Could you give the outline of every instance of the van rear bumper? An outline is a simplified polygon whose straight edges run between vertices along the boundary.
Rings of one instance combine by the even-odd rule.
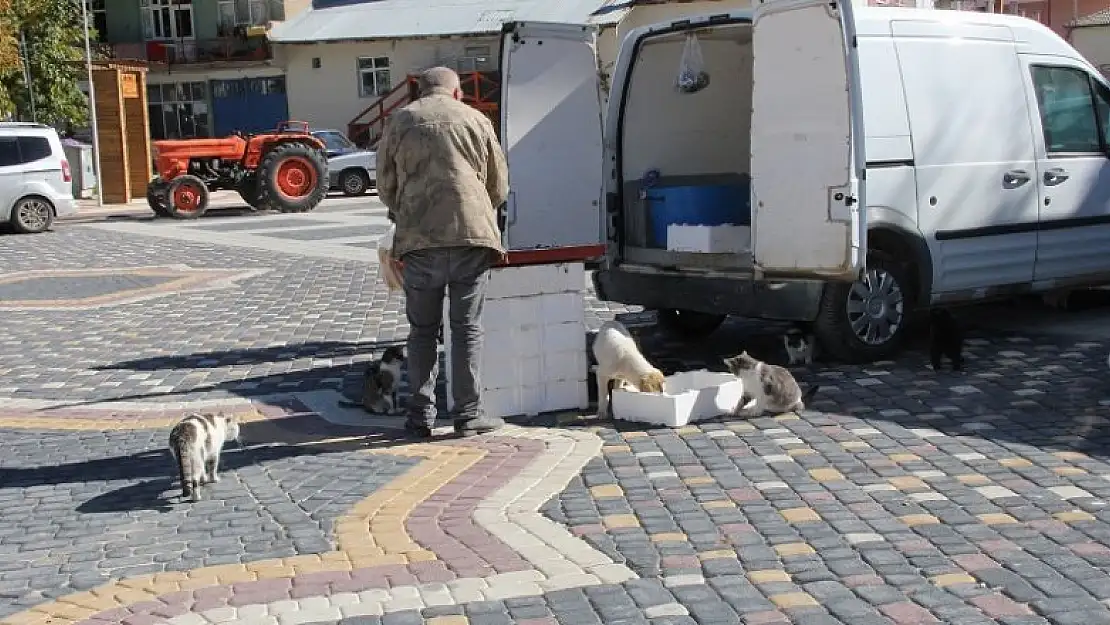
[[[667,274],[649,274],[623,271],[617,268],[594,271],[592,280],[599,299],[632,305],[639,305],[649,309],[683,309],[710,313],[792,321],[813,321],[817,316],[824,283],[815,281],[763,282],[746,279],[734,279]]]

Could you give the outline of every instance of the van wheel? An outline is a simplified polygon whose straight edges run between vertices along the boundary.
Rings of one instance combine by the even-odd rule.
[[[909,313],[912,309],[912,294],[905,269],[891,257],[880,251],[868,253],[866,272],[862,280],[851,283],[828,283],[824,288],[818,316],[814,325],[814,331],[823,349],[837,359],[855,363],[868,362],[891,357],[898,352],[905,338]]]
[[[47,231],[53,223],[53,207],[46,199],[35,196],[20,199],[12,209],[10,217],[10,224],[18,233],[27,234],[37,234]]]
[[[657,311],[657,317],[659,325],[668,331],[684,338],[703,338],[715,332],[728,316],[681,309],[662,309]]]

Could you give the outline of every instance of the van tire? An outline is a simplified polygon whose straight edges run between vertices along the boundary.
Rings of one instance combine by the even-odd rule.
[[[39,234],[50,229],[54,220],[54,206],[46,199],[40,196],[27,196],[16,202],[12,208],[10,216],[10,225],[18,234]]]
[[[657,313],[658,324],[665,330],[683,338],[696,339],[707,337],[718,329],[726,319],[727,315],[716,314],[680,309],[659,309]]]
[[[901,297],[901,311],[899,323],[887,339],[877,342],[868,342],[859,337],[853,327],[849,312],[849,299],[853,288],[860,282],[847,283],[831,282],[826,284],[822,294],[818,316],[814,324],[814,332],[824,353],[831,355],[835,359],[851,363],[865,363],[892,357],[899,351],[904,341],[914,302],[914,293],[904,265],[882,251],[875,250],[868,253],[867,261],[868,275],[892,278]]]
[[[343,194],[348,197],[364,195],[369,190],[371,183],[369,176],[366,171],[360,168],[351,168],[340,173],[338,181],[339,187]]]

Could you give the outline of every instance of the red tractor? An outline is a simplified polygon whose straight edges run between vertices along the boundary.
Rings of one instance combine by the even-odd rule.
[[[307,122],[281,122],[276,131],[250,135],[237,133],[225,138],[207,139],[166,140],[152,142],[157,176],[148,185],[147,200],[156,215],[181,219],[195,219],[207,211],[210,192],[223,189],[237,191],[246,203],[256,210],[278,210],[282,212],[306,212],[315,208],[324,198],[329,185],[325,144],[310,133]]]

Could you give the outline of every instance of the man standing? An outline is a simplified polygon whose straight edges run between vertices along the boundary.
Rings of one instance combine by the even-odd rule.
[[[389,218],[397,225],[392,255],[403,262],[403,277],[410,334],[408,338],[408,375],[412,398],[408,407],[407,431],[421,437],[429,437],[436,418],[435,389],[438,370],[437,337],[442,323],[444,293],[449,296],[452,383],[455,432],[469,436],[492,431],[504,425],[502,419],[485,417],[481,404],[480,351],[483,338],[481,317],[491,266],[504,256],[495,210],[508,199],[507,165],[492,124],[482,113],[460,101],[462,93],[458,75],[448,68],[438,67],[424,71],[419,78],[420,99],[392,114],[379,144],[377,161],[379,198],[389,208]]]

